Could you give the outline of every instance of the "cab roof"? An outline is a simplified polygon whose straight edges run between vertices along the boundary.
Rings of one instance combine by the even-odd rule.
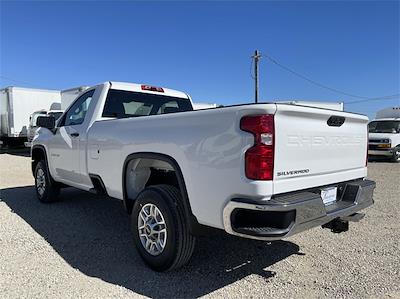
[[[190,99],[188,95],[186,93],[176,90],[145,84],[130,83],[124,82],[120,82],[110,81],[111,87],[113,89],[130,91],[146,93],[175,97],[187,99]]]

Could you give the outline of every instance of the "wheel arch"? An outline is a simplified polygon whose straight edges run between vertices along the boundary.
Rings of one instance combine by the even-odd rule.
[[[39,161],[44,160],[47,168],[48,168],[48,163],[46,150],[44,146],[42,145],[34,145],[31,150],[31,164],[32,174],[34,175],[35,170],[36,166]]]
[[[182,171],[178,163],[175,159],[168,155],[159,153],[151,152],[140,152],[138,153],[132,153],[126,157],[123,165],[122,176],[122,181],[123,201],[126,211],[130,214],[132,210],[134,199],[128,197],[127,190],[127,182],[126,182],[128,166],[131,161],[136,159],[140,159],[159,160],[169,164],[173,168],[178,182],[179,190],[181,193],[185,215],[190,229],[191,233],[196,234],[202,234],[204,227],[198,223],[197,219],[192,212],[184,178]]]

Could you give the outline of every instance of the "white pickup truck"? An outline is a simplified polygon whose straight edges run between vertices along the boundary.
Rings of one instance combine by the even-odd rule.
[[[57,122],[51,117],[38,117],[38,123],[41,127],[33,141],[31,156],[37,196],[42,203],[56,201],[61,187],[68,186],[103,194],[122,200],[127,211],[131,215],[132,235],[139,253],[150,267],[158,271],[172,270],[187,263],[193,252],[196,236],[207,232],[209,228],[223,229],[230,234],[257,240],[277,240],[320,225],[336,232],[347,231],[349,221],[358,221],[364,215],[357,212],[373,204],[374,181],[367,180],[367,116],[331,110],[275,103],[241,105],[219,108],[193,111],[190,97],[182,92],[153,86],[125,83],[107,82],[88,89],[74,101]]]

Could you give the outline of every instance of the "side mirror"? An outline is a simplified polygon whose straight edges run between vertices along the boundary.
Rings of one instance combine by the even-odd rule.
[[[39,116],[37,119],[37,125],[38,127],[42,127],[46,128],[50,130],[53,130],[55,127],[55,117],[53,116]]]

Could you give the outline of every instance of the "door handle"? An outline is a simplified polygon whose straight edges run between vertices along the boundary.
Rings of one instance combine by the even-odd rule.
[[[79,133],[75,132],[73,133],[71,133],[70,136],[73,137],[78,137],[79,135]]]

